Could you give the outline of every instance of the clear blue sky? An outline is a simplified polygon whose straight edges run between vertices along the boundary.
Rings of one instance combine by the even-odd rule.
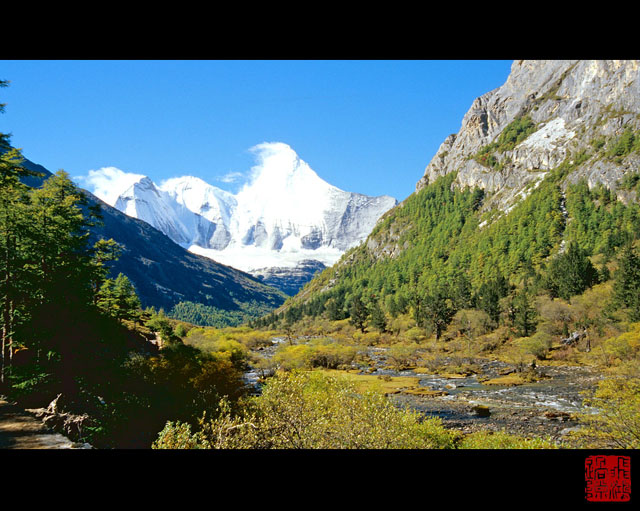
[[[127,172],[147,175],[155,182],[182,175],[192,175],[235,193],[238,184],[220,182],[221,177],[235,172],[246,173],[254,163],[250,148],[263,142],[285,142],[323,178],[340,189],[372,195],[390,194],[401,201],[414,191],[418,179],[446,136],[459,130],[462,118],[475,98],[505,83],[512,61],[455,60],[267,61],[263,60],[181,61],[166,60],[84,61],[0,60],[0,79],[11,81],[9,88],[0,89],[0,103],[7,103],[5,113],[0,116],[0,132],[11,133],[13,145],[23,149],[24,156],[54,172],[62,167],[73,177],[85,175],[91,170],[113,166]]]

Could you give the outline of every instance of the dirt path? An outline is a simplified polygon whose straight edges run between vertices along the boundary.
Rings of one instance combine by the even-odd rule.
[[[0,449],[70,449],[81,448],[83,444],[76,444],[61,434],[53,432],[44,425],[40,420],[14,405],[8,402],[0,395]]]

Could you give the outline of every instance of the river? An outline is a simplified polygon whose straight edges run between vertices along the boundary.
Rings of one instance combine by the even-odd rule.
[[[386,348],[367,348],[367,354],[376,364],[367,370],[367,374],[385,376],[408,376],[418,378],[420,386],[443,393],[439,396],[426,396],[403,393],[392,394],[388,397],[397,405],[418,411],[426,417],[439,417],[445,426],[468,432],[484,430],[495,431],[504,430],[511,433],[527,436],[550,436],[561,443],[567,433],[579,427],[575,414],[584,411],[583,401],[587,394],[594,389],[601,376],[591,368],[565,365],[560,366],[538,365],[536,371],[540,377],[540,381],[518,385],[487,385],[482,383],[475,374],[464,377],[447,377],[408,370],[394,370],[387,367]],[[477,358],[470,361],[481,368],[482,377],[494,378],[506,372],[516,370],[515,365],[495,360]],[[258,372],[249,370],[245,375],[246,382],[253,387],[255,393],[259,393]],[[263,356],[270,357],[286,339],[274,337],[272,346],[260,351]],[[296,343],[306,341],[300,338]]]

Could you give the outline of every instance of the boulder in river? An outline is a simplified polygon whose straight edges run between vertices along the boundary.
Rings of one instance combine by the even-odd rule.
[[[484,405],[477,405],[473,407],[473,412],[474,410],[475,414],[481,417],[489,417],[491,414],[489,407],[488,407]]]

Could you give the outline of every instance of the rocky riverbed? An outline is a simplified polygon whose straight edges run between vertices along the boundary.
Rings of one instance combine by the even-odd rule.
[[[503,431],[528,437],[550,437],[561,445],[568,433],[580,427],[575,414],[584,410],[583,403],[586,394],[594,389],[601,376],[593,368],[563,365],[528,367],[524,369],[535,381],[518,384],[487,384],[486,380],[494,380],[506,375],[516,375],[523,371],[522,367],[495,360],[474,358],[466,361],[477,369],[476,374],[460,375],[446,375],[432,374],[416,369],[397,370],[389,367],[386,348],[369,348],[366,353],[371,362],[369,366],[362,368],[362,373],[384,377],[408,376],[418,378],[420,387],[436,392],[420,395],[416,393],[400,392],[388,396],[397,406],[413,408],[428,417],[440,417],[445,426],[467,433],[478,431]],[[261,355],[270,357],[285,340],[281,338],[275,338],[272,346],[261,350]],[[254,386],[259,378],[257,372],[247,372],[246,382]],[[297,339],[296,343],[305,342],[305,339]],[[447,364],[446,358],[441,362]]]
[[[453,377],[421,373],[414,370],[394,371],[384,367],[383,356],[373,374],[380,373],[392,376],[417,376],[421,386],[442,393],[437,396],[428,396],[400,393],[389,396],[398,406],[409,407],[429,416],[440,417],[446,427],[455,428],[466,433],[478,431],[503,431],[528,437],[550,437],[561,444],[568,433],[581,427],[575,417],[577,413],[584,411],[583,400],[595,387],[601,376],[591,368],[574,366],[540,366],[523,369],[537,381],[519,384],[486,384],[487,379],[491,381],[506,375],[516,375],[524,368],[496,360],[474,359],[468,361],[479,368],[479,372],[465,377]]]

